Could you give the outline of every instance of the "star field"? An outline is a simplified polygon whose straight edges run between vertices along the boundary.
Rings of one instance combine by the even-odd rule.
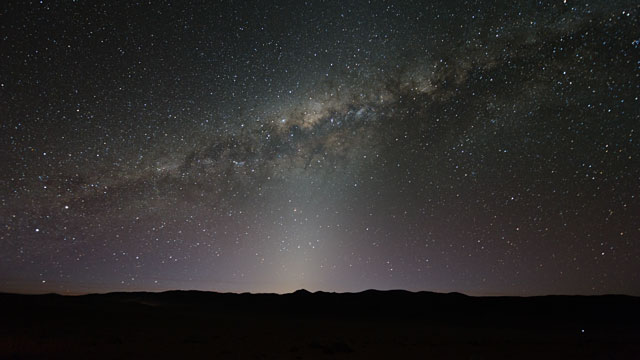
[[[275,4],[244,2],[65,3],[39,1],[4,4],[0,14],[0,87],[2,170],[0,177],[0,291],[76,293],[133,290],[201,289],[218,291],[286,292],[298,289],[337,291],[392,288],[507,295],[622,293],[640,295],[640,100],[640,7],[632,1],[598,2],[551,1],[522,4],[463,1],[362,2],[354,5],[337,1],[279,2]]]

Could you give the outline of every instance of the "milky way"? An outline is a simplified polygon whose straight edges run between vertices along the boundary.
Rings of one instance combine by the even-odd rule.
[[[284,292],[300,289],[339,291],[394,288],[486,294],[615,293],[640,294],[640,175],[639,154],[640,37],[637,5],[630,1],[588,3],[557,1],[522,4],[467,2],[385,3],[297,2],[277,4],[180,4],[60,3],[5,4],[0,15],[2,142],[0,265],[0,291],[85,293],[90,291],[196,289],[223,291]]]

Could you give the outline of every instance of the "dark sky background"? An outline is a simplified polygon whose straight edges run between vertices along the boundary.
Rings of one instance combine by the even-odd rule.
[[[0,291],[77,293],[116,291],[184,289],[243,292],[289,292],[295,290],[358,291],[370,288],[465,292],[476,295],[596,294],[611,293],[640,294],[640,8],[635,1],[533,1],[495,2],[444,1],[294,1],[288,2],[134,1],[8,1],[0,8]]]

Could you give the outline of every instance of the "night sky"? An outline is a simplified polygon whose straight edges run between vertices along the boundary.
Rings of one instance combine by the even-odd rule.
[[[561,1],[493,2],[445,0],[401,2],[294,1],[288,2],[134,1],[8,1],[0,9],[0,291],[73,293],[181,289],[244,292],[288,292],[296,290],[358,291],[370,288],[461,292],[474,295],[594,294],[613,293],[640,295],[640,10],[636,1]]]

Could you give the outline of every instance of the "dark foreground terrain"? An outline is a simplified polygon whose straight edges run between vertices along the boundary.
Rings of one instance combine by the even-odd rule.
[[[459,294],[413,293],[401,291],[368,291],[352,294],[310,293],[303,290],[287,295],[226,294],[202,292],[129,293],[77,296],[0,294],[0,359],[58,358],[127,358],[294,359],[328,358],[345,359],[464,358],[469,359],[518,358],[571,358],[640,359],[640,298],[624,296],[605,296],[583,297],[557,296],[521,298],[509,297],[470,297]]]

